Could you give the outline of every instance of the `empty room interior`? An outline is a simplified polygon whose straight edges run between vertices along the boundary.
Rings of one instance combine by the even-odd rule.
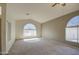
[[[3,55],[79,55],[79,3],[0,3],[0,54]]]

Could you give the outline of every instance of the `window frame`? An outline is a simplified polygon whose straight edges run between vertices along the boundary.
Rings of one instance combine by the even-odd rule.
[[[37,35],[37,29],[35,25],[31,23],[30,23],[26,24],[25,23],[23,30],[23,36],[26,37],[36,37]],[[34,29],[35,28],[32,29],[28,29],[30,28],[26,29],[24,28],[28,26],[26,25],[30,25],[29,24],[33,26],[36,28]],[[30,33],[28,35],[24,35],[26,34],[25,31],[29,31]],[[34,35],[34,33],[35,33],[35,34]]]

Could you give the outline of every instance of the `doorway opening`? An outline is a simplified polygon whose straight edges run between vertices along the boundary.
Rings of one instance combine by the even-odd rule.
[[[29,38],[36,37],[37,36],[37,32],[36,27],[34,24],[29,23],[25,25],[23,31],[23,37],[25,38]]]
[[[67,24],[66,29],[66,41],[75,42],[75,43],[79,43],[79,16],[76,16],[71,19],[70,20]]]

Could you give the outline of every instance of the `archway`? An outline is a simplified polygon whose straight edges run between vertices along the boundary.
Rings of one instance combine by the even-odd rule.
[[[24,38],[27,38],[30,37],[28,38],[32,37],[36,37],[37,36],[37,32],[36,27],[34,24],[29,23],[25,25],[23,30],[23,34]]]
[[[66,29],[66,41],[74,42],[79,43],[79,36],[78,38],[79,34],[79,16],[76,16],[71,19],[70,20],[67,24]]]

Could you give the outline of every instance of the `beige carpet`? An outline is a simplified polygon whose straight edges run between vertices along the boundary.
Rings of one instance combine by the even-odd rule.
[[[79,49],[75,47],[73,47],[67,44],[56,41],[50,40],[40,39],[36,39],[35,37],[35,40],[33,39],[19,40],[16,41],[9,52],[8,55],[75,55],[79,54]]]

